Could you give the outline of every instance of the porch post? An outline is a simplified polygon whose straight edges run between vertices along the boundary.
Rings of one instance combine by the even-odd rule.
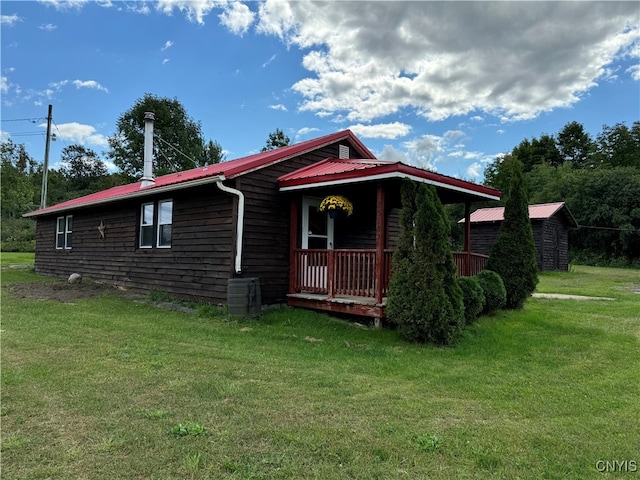
[[[464,244],[463,249],[465,252],[465,272],[460,272],[462,275],[467,276],[471,273],[471,242],[470,233],[471,229],[470,220],[470,209],[471,205],[470,201],[465,201],[465,221]]]
[[[384,264],[385,227],[385,192],[382,183],[378,183],[377,188],[376,213],[376,262],[375,266],[376,290],[376,303],[381,305],[383,298],[383,276],[385,271]]]
[[[290,250],[289,289],[289,293],[293,294],[296,293],[296,278],[297,274],[296,255],[298,227],[298,199],[294,196],[292,196],[290,202],[290,236],[289,240]]]

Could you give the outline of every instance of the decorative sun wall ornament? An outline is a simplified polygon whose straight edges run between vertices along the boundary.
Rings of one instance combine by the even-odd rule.
[[[105,239],[106,227],[103,220],[101,220],[101,222],[99,226],[97,228],[98,231],[100,236],[100,239],[103,240]]]
[[[334,214],[341,212],[346,213],[347,217],[353,214],[353,206],[351,202],[345,197],[340,195],[331,195],[324,198],[320,204],[319,209],[322,212],[328,212],[331,216],[332,212]]]

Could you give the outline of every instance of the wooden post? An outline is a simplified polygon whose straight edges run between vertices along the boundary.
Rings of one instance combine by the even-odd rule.
[[[375,267],[376,303],[381,305],[383,298],[383,276],[385,271],[384,260],[385,226],[385,193],[383,185],[380,182],[377,186],[376,213],[376,262]]]
[[[327,264],[327,276],[326,280],[327,288],[327,294],[329,298],[335,298],[335,262],[335,251],[332,249],[328,249]]]
[[[470,201],[465,201],[465,224],[464,241],[464,245],[463,249],[466,255],[465,262],[465,268],[466,272],[459,272],[464,276],[469,276],[471,271],[471,242],[470,233],[471,229],[470,216],[470,208],[471,206]]]
[[[289,241],[290,245],[289,291],[290,294],[296,293],[296,277],[297,273],[296,256],[295,251],[297,247],[298,225],[298,201],[296,197],[292,195],[290,203],[290,237]]]

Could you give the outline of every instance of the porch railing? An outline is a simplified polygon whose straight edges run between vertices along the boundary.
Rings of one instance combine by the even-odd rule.
[[[295,263],[293,267],[294,276],[292,284],[296,292],[304,292],[325,294],[332,298],[338,295],[369,297],[376,298],[376,249],[337,249],[333,250],[313,249],[296,249],[294,257]],[[453,252],[454,261],[458,269],[459,275],[470,276],[479,273],[484,267],[489,257],[483,255],[465,252]],[[385,249],[383,257],[382,274],[382,296],[387,295],[391,270],[393,250]]]
[[[488,256],[475,253],[461,251],[463,252],[452,252],[455,264],[457,265],[458,276],[472,276],[476,275],[484,269],[489,258]]]

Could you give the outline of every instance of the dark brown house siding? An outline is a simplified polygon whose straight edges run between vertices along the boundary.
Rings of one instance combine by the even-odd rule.
[[[262,303],[267,304],[286,303],[289,284],[289,248],[290,204],[292,197],[298,201],[299,194],[294,192],[288,193],[280,193],[277,186],[277,179],[282,175],[318,162],[326,158],[338,156],[338,143],[328,146],[250,173],[238,178],[236,186],[245,195],[245,210],[242,273],[243,277],[255,277],[260,278]],[[299,218],[298,225],[302,224]],[[351,149],[353,155],[355,150]]]
[[[547,219],[541,220],[535,219],[531,221],[536,252],[536,259],[539,270],[543,271],[556,270],[568,271],[568,225],[558,214]],[[471,223],[471,251],[490,256],[491,249],[498,236],[501,222]]]
[[[73,249],[59,251],[55,246],[57,215],[39,217],[37,224],[36,272],[43,274],[65,278],[75,271],[88,278],[143,292],[158,290],[179,298],[223,304],[227,302],[227,281],[235,275],[234,268],[238,200],[236,196],[221,191],[212,183],[204,186],[181,189],[162,195],[112,203],[107,206],[80,209],[64,213],[73,215]],[[241,276],[260,278],[263,304],[285,303],[289,280],[289,222],[291,194],[282,194],[277,187],[277,179],[282,175],[330,157],[338,157],[338,142],[331,145],[257,170],[224,183],[228,186],[239,189],[245,196],[245,209]],[[173,199],[172,248],[138,248],[141,204],[166,199]],[[101,240],[98,229],[102,221],[106,229],[105,238]]]
[[[146,197],[140,200],[115,203],[107,207],[90,208],[68,212],[73,215],[73,247],[69,250],[59,250],[55,248],[56,215],[39,218],[37,223],[36,242],[36,271],[41,274],[65,278],[72,273],[77,272],[88,278],[143,292],[157,290],[188,299],[220,303],[226,302],[226,283],[232,268],[233,240],[232,215],[233,197],[218,191],[214,184],[206,187],[175,191],[159,197]],[[142,203],[173,198],[173,235],[171,249],[138,249],[138,237],[140,210]],[[101,221],[105,227],[105,238],[101,239],[98,230]]]

